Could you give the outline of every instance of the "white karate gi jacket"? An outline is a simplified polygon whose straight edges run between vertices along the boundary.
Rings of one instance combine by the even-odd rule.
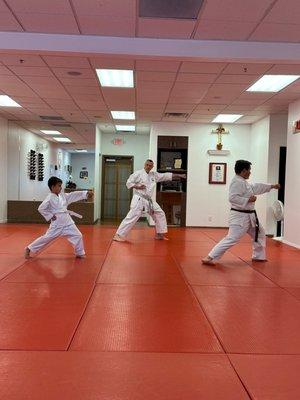
[[[145,195],[152,199],[155,190],[156,184],[159,182],[172,181],[173,173],[160,173],[152,171],[148,173],[143,169],[133,173],[128,179],[126,185],[129,190],[136,185],[144,185],[147,187],[144,190],[136,189],[133,190],[133,196],[130,208],[139,210],[144,209],[147,213],[149,210],[149,202],[144,198],[140,195]],[[154,210],[159,207],[157,203],[153,201]]]
[[[38,210],[42,216],[47,220],[45,221],[50,221],[55,215],[57,220],[51,221],[50,226],[54,228],[59,227],[63,227],[75,224],[69,213],[67,209],[68,205],[74,202],[76,202],[87,198],[88,191],[78,191],[76,192],[66,193],[62,192],[58,195],[53,193],[49,193],[49,194],[39,207]]]
[[[243,210],[255,210],[255,202],[249,202],[249,198],[253,195],[258,195],[263,194],[271,190],[271,184],[251,183],[239,175],[235,175],[231,182],[229,189],[229,201],[232,208]],[[256,221],[254,213],[250,214],[243,213],[231,210],[229,218],[229,225],[235,225],[244,226],[247,221],[251,220],[251,225],[254,226]]]

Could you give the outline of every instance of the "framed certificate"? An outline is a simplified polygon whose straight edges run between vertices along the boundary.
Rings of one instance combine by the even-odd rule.
[[[226,184],[227,168],[227,164],[225,163],[209,163],[209,184]]]

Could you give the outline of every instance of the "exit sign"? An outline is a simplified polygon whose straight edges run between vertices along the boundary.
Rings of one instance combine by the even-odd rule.
[[[300,120],[296,121],[295,120],[293,127],[293,133],[300,133]]]
[[[123,139],[119,138],[117,138],[113,140],[113,144],[116,145],[123,145]]]

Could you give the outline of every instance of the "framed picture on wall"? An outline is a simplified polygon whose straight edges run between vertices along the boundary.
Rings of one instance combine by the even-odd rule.
[[[209,184],[226,184],[227,170],[227,164],[225,163],[209,163]]]

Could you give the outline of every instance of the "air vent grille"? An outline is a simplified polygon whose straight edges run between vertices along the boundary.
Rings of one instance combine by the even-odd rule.
[[[185,19],[190,19],[194,20],[197,19],[200,10],[203,4],[204,0],[139,0],[139,17],[156,18],[162,18]]]
[[[41,116],[39,117],[43,120],[56,121],[64,121],[66,120],[62,117],[58,116]]]
[[[164,114],[164,117],[169,118],[179,118],[186,119],[189,115],[188,113],[172,112],[168,112]]]

